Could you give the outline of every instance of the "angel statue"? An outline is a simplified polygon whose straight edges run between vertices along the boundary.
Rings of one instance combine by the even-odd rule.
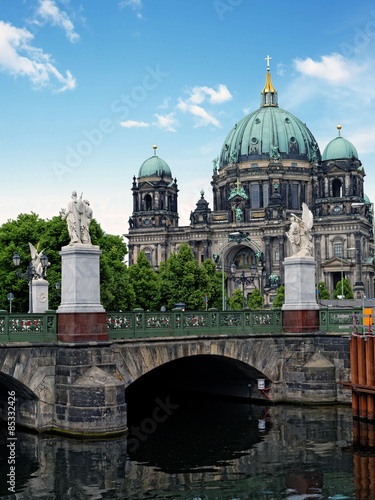
[[[43,275],[43,270],[45,275],[46,270],[44,272],[43,267],[41,262],[41,258],[45,250],[45,249],[38,253],[39,243],[38,244],[36,249],[29,241],[29,246],[31,254],[32,264],[33,267],[36,273],[33,277],[33,279],[42,279]],[[50,263],[48,263],[49,267]]]
[[[313,215],[306,204],[302,203],[302,220],[294,214],[291,214],[291,225],[287,235],[292,245],[293,257],[313,257],[313,246],[311,232],[313,224]]]

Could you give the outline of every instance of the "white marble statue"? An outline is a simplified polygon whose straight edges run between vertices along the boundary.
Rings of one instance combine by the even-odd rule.
[[[311,232],[313,224],[313,215],[306,204],[302,203],[302,220],[294,214],[291,214],[291,225],[287,235],[292,245],[293,257],[313,257],[313,246]]]
[[[33,279],[42,279],[43,272],[43,268],[41,262],[41,258],[45,249],[44,249],[40,252],[39,253],[37,248],[36,248],[29,242],[29,246],[31,255],[32,263],[34,269],[38,275],[34,275]],[[37,247],[39,246],[39,244],[38,243]],[[50,263],[47,264],[50,265]]]
[[[77,196],[77,192],[73,190],[67,209],[61,209],[60,214],[63,220],[67,219],[68,231],[71,239],[70,244],[91,244],[91,240],[89,232],[89,225],[93,216],[93,212],[87,199],[82,201],[83,192],[78,200]]]

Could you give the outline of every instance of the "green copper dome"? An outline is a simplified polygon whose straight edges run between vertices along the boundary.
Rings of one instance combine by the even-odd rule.
[[[139,170],[138,178],[143,177],[153,176],[166,177],[172,178],[171,170],[167,163],[162,159],[156,156],[156,146],[154,146],[154,156],[151,157],[144,161]]]
[[[325,149],[322,157],[323,161],[329,160],[348,159],[352,159],[353,157],[358,160],[358,154],[356,149],[353,144],[341,136],[340,135],[328,143]]]
[[[312,134],[305,124],[289,112],[278,107],[277,98],[277,93],[272,86],[270,73],[268,69],[266,86],[261,93],[261,107],[245,117],[233,127],[225,139],[220,156],[220,167],[233,163],[248,161],[289,159],[310,161],[316,164],[320,159],[320,153],[318,145]]]

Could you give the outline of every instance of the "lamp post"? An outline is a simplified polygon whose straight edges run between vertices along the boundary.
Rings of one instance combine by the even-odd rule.
[[[340,255],[341,261],[341,300],[345,299],[344,298],[343,285],[343,252],[341,249],[341,257]],[[348,248],[347,251],[348,252],[355,249],[353,246],[352,248]]]
[[[222,262],[222,310],[225,311],[225,288],[224,269],[224,239],[226,235],[222,233],[222,254],[221,258]],[[242,234],[239,232],[233,232],[228,235],[230,239],[234,237],[234,238],[239,236]]]
[[[243,298],[243,309],[245,309],[245,284],[250,285],[254,283],[254,281],[257,271],[257,269],[255,265],[251,265],[250,270],[251,276],[249,277],[246,276],[244,270],[243,270],[241,275],[237,278],[233,278],[236,284],[242,284]],[[232,262],[231,269],[232,274],[236,273],[237,266],[233,263]]]
[[[24,274],[20,273],[18,269],[22,260],[16,250],[12,259],[15,267],[17,276],[21,278],[29,281],[30,299],[30,313],[33,313],[32,287],[32,281],[36,279],[40,278],[44,279],[48,265],[48,258],[44,251],[41,259],[40,257],[40,261],[42,268],[42,272],[40,275],[35,268],[32,262],[30,262]]]

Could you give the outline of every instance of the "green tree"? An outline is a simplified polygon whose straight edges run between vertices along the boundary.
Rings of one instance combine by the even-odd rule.
[[[273,308],[281,308],[285,300],[285,290],[283,285],[281,285],[277,290],[276,296],[273,302]]]
[[[159,275],[153,271],[151,265],[147,259],[145,254],[142,250],[137,258],[137,264],[130,266],[129,271],[131,284],[132,284],[135,294],[135,307],[147,310],[158,310]]]
[[[341,280],[338,282],[336,287],[334,291],[334,299],[337,299],[339,295],[340,297],[342,294],[342,290],[344,294],[344,299],[354,299],[354,297],[350,284],[348,280],[344,278],[343,283],[343,288]]]
[[[236,288],[232,296],[229,300],[229,306],[231,310],[242,310],[243,308],[243,293],[241,289],[242,288]]]
[[[159,270],[160,275],[158,301],[160,307],[163,305],[170,309],[174,307],[176,303],[181,302],[185,303],[186,309],[195,310],[205,310],[204,296],[208,295],[210,305],[217,304],[222,293],[218,291],[219,275],[214,268],[213,263],[206,262],[202,267],[198,263],[194,258],[192,251],[189,245],[185,243],[182,244],[178,253],[172,253],[165,263],[161,263]]]
[[[255,288],[251,294],[248,300],[248,306],[252,309],[262,309],[264,301],[259,289]]]
[[[61,284],[61,257],[59,253],[62,247],[68,245],[70,241],[66,222],[61,220],[61,216],[55,216],[48,220],[41,219],[36,213],[20,214],[16,220],[9,220],[0,227],[0,309],[8,309],[10,305],[6,295],[11,292],[16,296],[11,307],[14,312],[23,312],[28,311],[28,282],[17,277],[12,258],[16,249],[21,258],[20,272],[24,273],[31,259],[29,246],[29,242],[40,250],[45,249],[50,265],[47,271],[47,279],[50,285],[49,290],[49,309],[57,309],[61,299],[57,297],[55,285],[58,280]],[[129,280],[128,270],[124,262],[124,258],[127,252],[126,245],[119,236],[107,235],[102,229],[94,219],[89,226],[93,245],[100,245],[102,252],[100,260],[101,300],[104,307],[108,310],[129,309],[133,307],[135,296]]]
[[[206,259],[203,264],[202,268],[206,273],[206,291],[204,295],[208,295],[208,307],[213,308],[222,309],[222,273],[216,270],[216,266],[212,260]],[[224,280],[227,278],[224,274]]]
[[[330,298],[330,294],[328,290],[326,288],[325,282],[320,282],[318,285],[318,298],[321,300],[329,300]]]

